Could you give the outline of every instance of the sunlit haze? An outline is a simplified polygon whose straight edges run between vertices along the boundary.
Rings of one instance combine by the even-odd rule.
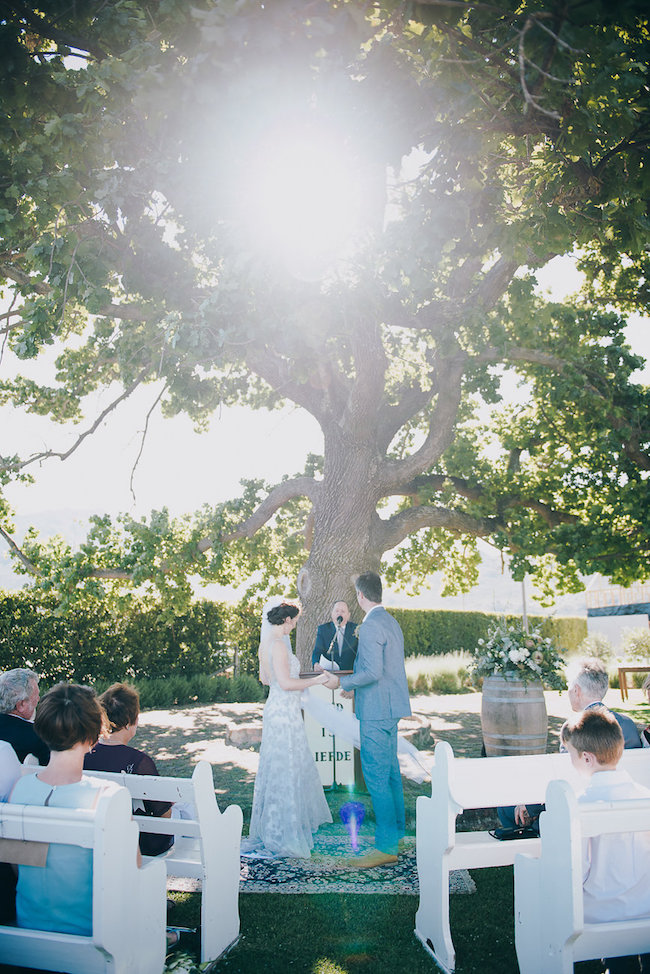
[[[289,272],[308,279],[321,277],[334,260],[343,256],[359,226],[360,202],[362,194],[362,181],[356,165],[342,138],[335,132],[313,126],[295,127],[278,125],[271,128],[260,143],[255,158],[247,165],[247,217],[257,245],[281,260]]]

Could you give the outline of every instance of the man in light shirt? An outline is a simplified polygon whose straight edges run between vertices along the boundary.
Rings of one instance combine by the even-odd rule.
[[[610,922],[647,917],[650,923],[650,831],[597,835],[583,841],[583,869],[584,919],[586,923]],[[574,768],[590,779],[579,802],[609,802],[639,798],[650,798],[650,791],[634,781],[627,772],[617,768],[624,749],[623,733],[613,714],[602,707],[585,710],[564,724],[561,733],[562,742],[568,750]],[[607,958],[610,974],[650,974],[650,954],[639,956]]]

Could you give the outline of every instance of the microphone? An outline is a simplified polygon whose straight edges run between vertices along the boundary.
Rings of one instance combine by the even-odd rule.
[[[337,617],[337,624],[339,627],[341,626],[343,621],[343,617],[340,615],[338,616]]]

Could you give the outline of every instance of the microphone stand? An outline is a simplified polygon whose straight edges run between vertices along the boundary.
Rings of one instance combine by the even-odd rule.
[[[330,644],[328,651],[332,662],[334,662],[333,657],[334,653],[333,646],[337,642],[339,670],[341,662],[341,651],[338,645],[337,637],[342,621],[342,617],[338,617],[334,635]],[[330,790],[334,791],[338,789],[336,778],[336,738],[334,733],[332,733],[332,756],[333,778],[331,787],[323,790]],[[335,692],[332,688],[332,705],[335,706],[334,699]]]

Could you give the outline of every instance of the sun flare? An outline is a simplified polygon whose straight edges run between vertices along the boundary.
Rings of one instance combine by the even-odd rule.
[[[316,132],[312,127],[300,130],[273,129],[259,144],[249,170],[248,220],[258,246],[280,258],[291,272],[300,276],[321,276],[332,262],[344,256],[360,226],[362,187],[360,169],[342,139],[327,131]]]

